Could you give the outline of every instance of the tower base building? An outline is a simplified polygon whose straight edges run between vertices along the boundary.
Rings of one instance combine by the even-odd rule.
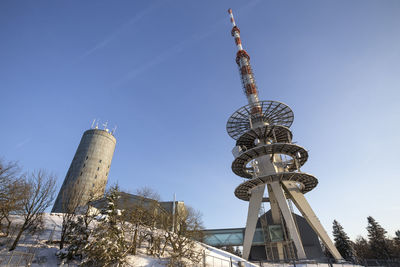
[[[269,211],[263,214],[258,218],[255,235],[253,241],[250,251],[249,258],[250,261],[264,261],[279,262],[283,260],[279,256],[278,243],[284,241],[289,233],[285,232],[286,228],[285,226],[274,224],[271,209]],[[309,224],[306,219],[299,215],[292,213],[292,216],[296,224],[304,250],[307,259],[310,260],[325,261],[326,257],[323,252],[318,236]],[[291,261],[296,259],[295,251],[293,246],[290,242],[285,246],[284,257],[283,261]],[[255,238],[256,242],[254,242]]]
[[[278,225],[274,223],[271,210],[264,212],[263,207],[258,218],[253,239],[251,246],[248,260],[258,262],[291,262],[297,259],[294,246],[291,242],[285,242],[283,253],[284,258],[280,257],[278,247],[280,243],[287,239],[288,234],[285,225]],[[322,262],[329,262],[329,259],[324,254],[317,234],[308,223],[305,218],[292,212],[292,216],[294,220],[300,236],[306,256],[307,260]],[[232,228],[228,229],[210,229],[204,230],[204,237],[203,242],[211,246],[221,248],[229,246],[243,246],[245,228]]]

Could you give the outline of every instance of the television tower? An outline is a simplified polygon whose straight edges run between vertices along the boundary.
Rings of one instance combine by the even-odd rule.
[[[303,195],[317,186],[318,180],[312,175],[301,172],[300,167],[308,160],[308,152],[302,147],[292,143],[292,134],[289,128],[293,122],[294,114],[288,106],[280,102],[274,101],[259,101],[258,92],[248,53],[243,48],[240,36],[240,31],[235,22],[231,8],[229,11],[230,19],[233,26],[231,33],[234,38],[237,47],[236,62],[239,68],[243,89],[248,101],[248,105],[242,107],[235,112],[228,120],[226,128],[229,135],[236,140],[236,145],[232,152],[235,158],[232,164],[232,170],[235,174],[248,180],[240,184],[235,190],[235,196],[244,201],[249,201],[248,212],[243,245],[243,258],[248,260],[262,202],[270,202],[273,225],[269,230],[280,228],[277,233],[281,233],[282,238],[273,243],[272,253],[277,254],[280,260],[286,259],[291,255],[297,256],[297,260],[307,259],[301,239],[289,205],[288,200],[293,202],[336,260],[343,259]],[[264,197],[265,189],[268,193],[268,197]]]

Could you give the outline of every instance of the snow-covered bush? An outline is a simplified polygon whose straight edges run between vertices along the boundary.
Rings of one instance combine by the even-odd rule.
[[[122,266],[126,261],[127,253],[129,249],[125,237],[123,226],[124,223],[121,216],[121,211],[116,208],[116,205],[119,191],[117,185],[111,188],[106,197],[107,201],[107,206],[102,212],[103,216],[99,217],[99,220],[96,226],[93,230],[93,235],[83,249],[85,256],[82,262],[82,265],[87,266]]]

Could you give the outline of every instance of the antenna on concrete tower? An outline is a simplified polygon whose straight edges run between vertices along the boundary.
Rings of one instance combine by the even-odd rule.
[[[104,128],[103,129],[108,132],[107,125],[108,127],[108,121],[106,121],[106,122],[102,124]]]
[[[91,129],[95,128],[94,127],[94,125],[96,121],[96,119],[94,119],[91,125]]]
[[[117,126],[114,126],[113,131],[112,129],[111,133],[113,136],[117,128]]]

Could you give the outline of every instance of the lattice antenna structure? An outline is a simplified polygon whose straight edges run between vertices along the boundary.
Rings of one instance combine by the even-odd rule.
[[[308,152],[302,147],[292,142],[292,134],[289,128],[292,124],[294,117],[292,110],[285,104],[275,101],[260,101],[258,97],[258,91],[250,64],[250,57],[243,48],[240,36],[240,31],[235,22],[231,8],[228,12],[233,26],[231,33],[234,38],[237,47],[236,62],[239,67],[243,88],[249,104],[237,110],[228,120],[226,128],[228,133],[236,142],[236,146],[232,151],[234,158],[231,168],[236,175],[248,179],[239,185],[235,190],[235,196],[244,201],[249,201],[249,206],[243,245],[243,258],[249,259],[253,239],[262,202],[270,202],[272,218],[272,226],[277,227],[281,226],[282,239],[266,245],[266,255],[277,255],[279,261],[298,259],[307,259],[300,235],[287,200],[292,200],[293,202],[336,260],[342,260],[341,256],[332,242],[305,198],[304,194],[317,187],[318,181],[313,175],[301,172],[300,167],[304,165],[308,158]],[[266,190],[269,197],[263,197]]]
[[[250,63],[250,57],[246,51],[243,48],[240,36],[240,31],[236,24],[233,16],[232,9],[229,9],[228,12],[230,15],[230,19],[233,27],[231,33],[234,38],[237,47],[236,62],[239,68],[240,75],[244,92],[248,100],[251,110],[251,114],[257,114],[261,112],[259,104],[258,92],[253,72]]]

